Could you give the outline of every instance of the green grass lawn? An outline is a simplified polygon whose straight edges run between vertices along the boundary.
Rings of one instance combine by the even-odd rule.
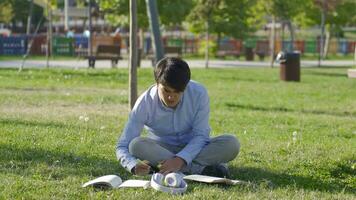
[[[21,73],[11,69],[0,69],[0,199],[243,199],[356,199],[356,79],[347,79],[346,68],[302,68],[301,83],[279,81],[279,69],[261,68],[240,68],[236,69],[192,69],[193,79],[205,84],[210,94],[211,108],[210,122],[212,129],[212,135],[227,133],[235,134],[241,142],[241,151],[238,157],[230,163],[233,178],[247,181],[251,184],[230,187],[195,183],[189,183],[188,192],[182,196],[174,196],[157,192],[152,189],[126,189],[98,191],[80,187],[84,182],[105,174],[118,174],[124,179],[141,179],[131,175],[121,168],[115,156],[115,145],[127,119],[128,111],[128,78],[127,69],[111,70],[69,70],[59,69],[41,70],[37,69],[25,70]],[[138,69],[139,94],[154,82],[151,69]]]

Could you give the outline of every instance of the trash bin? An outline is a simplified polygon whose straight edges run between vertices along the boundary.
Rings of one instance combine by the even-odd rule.
[[[254,59],[254,55],[253,48],[249,47],[245,47],[245,57],[247,61],[253,61]]]
[[[284,52],[280,52],[277,56],[276,60],[280,63],[280,79],[284,81],[295,81],[299,82],[300,80],[300,53],[298,52],[290,52],[286,53]]]

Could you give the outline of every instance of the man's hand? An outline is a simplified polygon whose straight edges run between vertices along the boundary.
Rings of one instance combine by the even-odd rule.
[[[148,162],[149,161],[142,161],[138,162],[134,168],[134,174],[139,176],[143,176],[149,174],[151,168]]]
[[[161,173],[165,175],[172,172],[176,172],[183,168],[185,166],[185,162],[182,158],[178,157],[174,157],[174,158],[166,160],[161,162],[160,172],[158,173]]]

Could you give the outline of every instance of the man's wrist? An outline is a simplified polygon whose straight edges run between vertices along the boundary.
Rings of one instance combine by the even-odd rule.
[[[175,156],[176,159],[180,160],[183,164],[183,166],[187,164],[185,160],[182,158],[178,156]]]

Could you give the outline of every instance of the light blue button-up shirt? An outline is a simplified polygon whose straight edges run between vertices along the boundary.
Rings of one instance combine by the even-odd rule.
[[[200,84],[191,80],[184,91],[180,101],[175,110],[164,105],[159,98],[157,85],[153,85],[140,96],[137,100],[134,107],[130,113],[128,121],[120,138],[117,144],[117,149],[116,154],[122,166],[131,172],[132,168],[137,165],[137,159],[130,154],[128,148],[130,143],[134,138],[139,137],[144,126],[148,130],[150,138],[162,142],[173,145],[185,145],[185,147],[175,155],[185,160],[188,166],[205,145],[209,143],[209,135],[210,131],[209,120],[209,98],[206,89]]]

